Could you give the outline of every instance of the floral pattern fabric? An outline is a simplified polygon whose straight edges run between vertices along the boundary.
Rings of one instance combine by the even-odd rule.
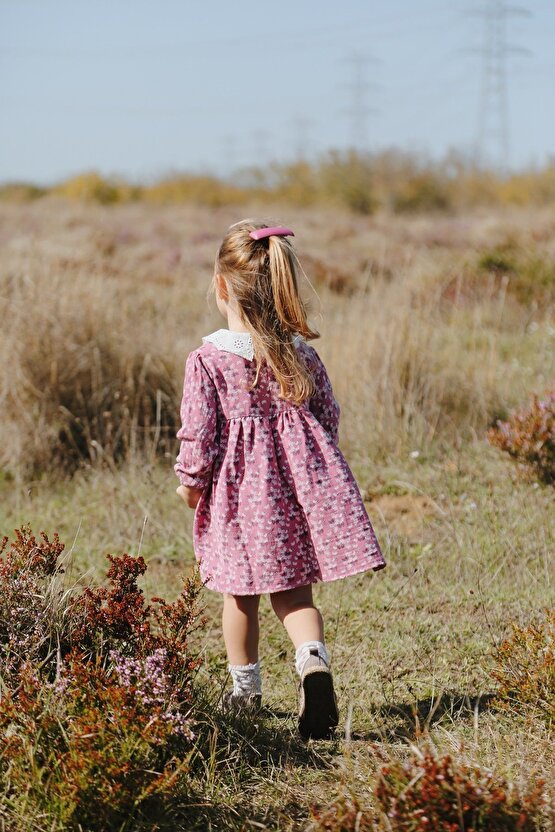
[[[181,484],[203,489],[194,515],[193,542],[202,577],[209,589],[239,595],[263,594],[285,590],[320,581],[331,581],[361,572],[384,568],[385,562],[353,474],[338,446],[339,406],[333,394],[328,374],[315,349],[300,338],[294,343],[314,375],[317,393],[299,406],[279,398],[279,385],[270,367],[262,366],[256,388],[248,389],[256,375],[255,362],[207,341],[187,356],[180,414],[182,424],[176,436],[181,442],[174,470]]]

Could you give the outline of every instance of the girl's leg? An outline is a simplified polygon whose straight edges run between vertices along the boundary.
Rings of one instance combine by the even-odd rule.
[[[242,596],[236,596],[224,593],[222,620],[223,635],[230,665],[245,665],[258,662],[259,621],[258,614],[260,596],[256,595]]]
[[[314,605],[312,597],[312,584],[298,588],[271,594],[271,602],[274,610],[284,625],[296,649],[295,666],[300,678],[299,699],[299,730],[303,739],[330,737],[338,723],[338,712],[332,677],[329,667],[330,661],[324,642],[324,630],[322,617],[319,611]]]
[[[324,643],[324,628],[322,616],[313,603],[312,590],[312,585],[308,585],[275,593],[270,596],[273,609],[287,631],[296,649],[305,642],[314,641]]]
[[[225,593],[222,617],[222,626],[229,663],[228,667],[233,680],[233,690],[225,695],[228,703],[235,701],[241,704],[250,703],[256,707],[260,706],[261,687],[260,665],[258,659],[259,624],[258,620],[259,596],[236,596]]]

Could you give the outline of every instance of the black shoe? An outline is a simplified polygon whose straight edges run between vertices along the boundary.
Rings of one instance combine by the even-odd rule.
[[[317,649],[311,649],[310,654],[304,665],[301,678],[299,693],[299,713],[298,724],[300,735],[304,740],[313,739],[327,739],[332,737],[339,719],[336,696],[334,690],[332,674],[325,662],[319,655]]]

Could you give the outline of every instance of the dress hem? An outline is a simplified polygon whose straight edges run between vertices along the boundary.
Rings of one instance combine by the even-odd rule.
[[[380,557],[374,558],[363,566],[358,567],[351,571],[333,577],[325,578],[316,578],[312,580],[304,581],[275,588],[265,588],[252,590],[248,592],[238,592],[229,588],[219,589],[206,583],[203,584],[207,589],[220,594],[228,594],[240,596],[245,596],[269,594],[290,590],[305,586],[323,583],[330,583],[370,571],[379,572],[387,566],[386,562]]]

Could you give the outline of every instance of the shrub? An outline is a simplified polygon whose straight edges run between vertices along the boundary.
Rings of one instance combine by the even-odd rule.
[[[331,151],[321,161],[317,172],[322,194],[336,200],[344,205],[356,214],[369,215],[373,214],[378,208],[378,201],[375,195],[375,177],[374,164],[370,155],[359,154],[351,150],[344,153]]]
[[[548,723],[555,723],[555,609],[546,610],[544,621],[530,624],[523,628],[512,622],[512,634],[496,649],[495,656],[496,666],[492,673],[499,685],[497,704],[504,708],[515,708],[522,711],[539,713]]]
[[[490,442],[508,453],[523,466],[532,467],[536,475],[545,483],[555,483],[555,391],[548,391],[542,399],[534,395],[529,406],[513,413],[506,422],[497,420],[496,425],[488,430],[488,438]]]
[[[449,755],[438,757],[431,751],[416,754],[406,763],[395,761],[381,768],[375,793],[381,808],[396,832],[462,832],[532,832],[537,828],[536,817],[543,803],[543,782],[538,781],[526,795],[522,796],[503,779],[484,769],[456,761]]]
[[[171,674],[174,683],[183,689],[189,685],[193,671],[199,666],[199,660],[191,655],[188,649],[188,637],[196,629],[205,625],[196,603],[202,585],[197,571],[184,581],[184,589],[176,601],[170,604],[160,597],[152,597],[152,604],[157,606],[146,605],[142,590],[137,585],[137,580],[147,569],[143,558],[124,554],[119,557],[108,555],[111,565],[106,575],[111,585],[97,588],[87,587],[70,602],[69,613],[72,620],[71,635],[72,649],[82,651],[89,659],[116,655],[143,659],[161,651],[164,655],[163,671]]]
[[[113,669],[104,669],[99,661],[86,663],[73,654],[64,665],[64,670],[56,682],[46,683],[28,662],[22,667],[17,692],[8,691],[0,704],[0,729],[4,738],[2,745],[3,784],[7,800],[23,804],[76,828],[79,824],[88,829],[111,829],[133,819],[138,810],[151,810],[162,797],[186,790],[190,756],[194,747],[193,715],[190,703],[184,702],[161,669],[163,656],[159,654],[151,657],[139,666],[115,657]]]
[[[377,805],[377,809],[363,808],[356,796],[343,794],[324,811],[312,806],[311,813],[315,832],[356,832],[360,830],[385,829],[395,832],[531,832],[537,828],[537,819],[545,803],[543,781],[536,781],[525,795],[519,794],[514,787],[490,771],[455,760],[449,754],[439,758],[433,750],[413,750],[412,755],[405,763],[394,758],[381,767],[376,776],[373,791]]]
[[[478,265],[480,269],[496,273],[507,274],[516,273],[516,268],[511,259],[509,253],[504,249],[497,249],[497,250],[486,252],[480,257]]]
[[[0,199],[26,201],[51,193],[71,199],[110,204],[141,200],[169,203],[193,202],[214,207],[244,203],[247,199],[283,200],[300,205],[329,202],[330,197],[360,214],[372,214],[379,205],[401,212],[449,210],[484,205],[551,205],[555,198],[555,167],[551,160],[541,169],[530,169],[508,177],[498,175],[495,171],[477,167],[471,158],[449,150],[441,160],[423,159],[421,153],[390,148],[373,153],[351,149],[347,151],[333,150],[321,154],[311,162],[303,159],[288,163],[270,162],[263,169],[248,168],[234,171],[235,184],[210,173],[198,174],[175,171],[151,183],[133,184],[116,176],[104,177],[95,171],[87,171],[60,182],[50,188],[40,188],[29,182],[12,182],[0,187]]]
[[[552,303],[555,299],[555,260],[545,255],[538,255],[536,248],[517,247],[514,241],[509,239],[493,249],[483,252],[479,258],[478,265],[479,271],[485,271],[498,276],[502,275],[508,278],[507,291],[515,296],[522,303],[528,305],[533,302],[540,303]]]
[[[9,548],[3,539],[0,566],[0,657],[2,664],[2,695],[0,699],[0,794],[3,798],[1,817],[10,829],[37,828],[48,818],[48,828],[103,830],[137,828],[136,821],[158,811],[167,817],[178,798],[187,798],[192,788],[190,777],[191,760],[197,751],[199,714],[193,692],[193,679],[200,662],[187,645],[191,632],[205,623],[197,603],[201,585],[197,570],[185,582],[181,595],[172,604],[157,596],[148,606],[136,581],[147,569],[143,559],[124,554],[120,557],[109,555],[108,586],[64,589],[54,580],[63,570],[58,561],[63,548],[56,534],[51,541],[43,531],[39,543],[27,526],[19,529]],[[202,716],[200,732],[207,721]]]
[[[426,211],[449,211],[452,206],[452,200],[446,184],[433,170],[427,171],[416,171],[408,178],[399,182],[392,198],[392,206],[396,213],[406,213]]]
[[[241,204],[245,202],[248,195],[246,191],[239,187],[225,183],[214,176],[176,175],[145,187],[143,191],[144,200],[156,203],[173,203],[192,202],[214,208],[231,204]]]
[[[122,180],[104,178],[95,171],[91,171],[69,178],[52,188],[52,193],[75,200],[97,202],[104,205],[136,199],[140,196],[141,188],[133,186]]]
[[[61,591],[57,578],[64,570],[57,560],[64,548],[56,533],[51,541],[43,531],[38,542],[28,526],[15,530],[15,539],[7,549],[8,538],[4,537],[0,544],[0,584],[0,665],[3,679],[6,685],[15,679],[23,662],[27,660],[34,664],[55,665],[56,647],[64,639],[61,635],[63,629],[60,599]]]
[[[23,181],[13,181],[0,185],[0,200],[3,200],[18,203],[30,202],[44,196],[47,192],[47,188]]]
[[[273,190],[275,198],[291,204],[304,207],[315,204],[323,199],[315,167],[302,159],[293,163],[284,165],[276,164],[262,170],[251,171],[251,187],[256,188],[261,198],[270,198]]]

